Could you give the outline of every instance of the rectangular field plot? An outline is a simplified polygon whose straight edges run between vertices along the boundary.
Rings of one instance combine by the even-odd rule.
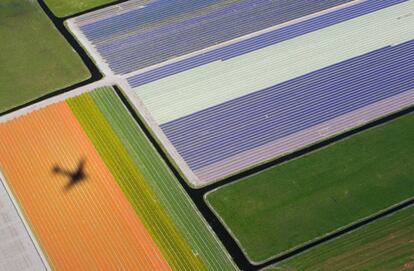
[[[208,270],[234,269],[232,262],[180,187],[177,181],[157,154],[114,92],[112,88],[103,88],[47,107],[10,121],[0,124],[0,138],[2,142],[0,149],[0,165],[11,188],[52,267],[57,270]]]
[[[129,269],[150,268],[169,269],[168,265],[142,223],[127,200],[110,172],[66,103],[60,103],[33,113],[0,126],[0,137],[2,141],[0,148],[0,162],[7,180],[41,245],[49,259],[52,267],[57,270],[85,270],[98,269],[115,270],[120,267]],[[54,175],[52,171],[55,165],[65,168],[76,169],[78,161],[85,158],[85,172],[87,179],[67,192],[64,187],[69,179],[63,175]]]
[[[323,236],[410,198],[414,195],[413,177],[414,147],[414,113],[405,116],[379,127],[369,130],[326,148],[274,168],[269,169],[230,185],[219,188],[206,196],[207,201],[232,233],[251,260],[258,262],[287,251]]]
[[[352,2],[319,15],[236,43],[155,69],[128,77],[132,100],[136,100],[136,106],[192,185],[201,186],[298,149],[414,104],[414,16],[408,12],[414,8],[414,1],[368,1]]]
[[[266,28],[311,14],[346,3],[352,0],[309,1],[261,0],[227,0],[223,1],[213,0],[189,0],[185,1],[173,0],[150,1],[132,0],[107,9],[87,14],[74,19],[70,23],[76,35],[97,53],[108,65],[114,74],[125,74],[154,65],[210,47]]]
[[[287,270],[291,271],[298,270],[315,270],[320,271],[343,270],[410,270],[414,265],[414,207],[410,207],[366,226],[351,233],[343,236],[300,255],[296,257],[266,269],[267,271],[274,270]]]
[[[71,47],[39,6],[38,1],[18,0],[0,0],[0,7],[0,101],[0,113],[17,106],[24,104],[37,98],[57,90],[77,83],[90,77],[88,70],[77,53]]]

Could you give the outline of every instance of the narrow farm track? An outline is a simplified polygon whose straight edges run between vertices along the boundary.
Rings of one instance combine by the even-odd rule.
[[[57,270],[115,270],[121,267],[128,270],[168,270],[169,267],[146,229],[125,197],[89,139],[66,103],[59,103],[16,120],[0,125],[0,140],[5,143],[0,145],[0,162],[4,170],[5,176],[30,224],[47,254],[51,264]],[[69,191],[63,190],[68,179],[64,176],[56,176],[51,172],[55,164],[65,168],[75,168],[81,157],[87,157],[85,169],[88,180]]]

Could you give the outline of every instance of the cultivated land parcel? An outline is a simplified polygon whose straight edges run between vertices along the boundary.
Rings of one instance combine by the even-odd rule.
[[[40,245],[51,267],[58,270],[232,270],[236,267],[175,176],[161,158],[124,103],[129,101],[167,156],[189,183],[196,187],[206,185],[333,136],[414,104],[414,0],[331,0],[327,1],[279,0],[128,0],[68,20],[64,23],[94,59],[105,78],[36,104],[0,118],[0,177],[23,213],[34,236]],[[222,187],[194,191],[190,194],[200,208],[206,208],[202,196],[231,232],[251,262],[263,261],[336,231],[413,197],[414,113],[410,114],[305,156]],[[88,73],[76,54],[53,27],[35,1],[0,0],[0,35],[4,32],[7,42],[0,46],[0,82],[16,91],[0,87],[0,111],[4,102],[6,109],[86,78]],[[413,233],[405,228],[412,220],[408,209],[275,266],[287,269],[322,269],[333,260],[335,271],[347,264],[341,259],[359,251],[366,255],[382,253],[382,247],[389,258],[386,267],[412,268],[407,255],[412,254],[411,242],[403,241]],[[44,0],[57,16],[65,16],[110,2],[106,0]],[[263,267],[249,264],[208,209],[202,209],[243,270]],[[85,160],[85,179],[68,189],[64,169],[74,169]],[[352,256],[357,269],[376,269],[371,263]],[[123,90],[115,90],[105,85],[119,85]],[[338,245],[339,250],[328,253]],[[397,222],[390,224],[392,216]]]
[[[1,126],[1,138],[3,143],[1,150],[1,164],[4,169],[6,179],[39,240],[54,269],[59,270],[77,270],[115,268],[121,260],[123,268],[135,268],[139,266],[164,268],[168,266],[151,237],[120,190],[111,174],[66,103],[60,103]],[[66,176],[54,176],[51,171],[54,164],[74,169],[81,158],[87,159],[85,172],[91,181],[65,192],[64,188],[67,181]],[[122,255],[122,259],[118,259],[117,253]],[[8,136],[12,130],[13,136]]]
[[[176,149],[176,157],[184,172],[189,172],[182,164],[187,164],[192,174],[187,174],[187,178],[195,185],[203,185],[295,150],[412,104],[414,100],[414,57],[414,30],[414,16],[404,16],[414,5],[414,1],[362,1],[298,23],[282,27],[258,36],[143,73],[130,77],[128,81],[143,105],[140,109],[152,125],[157,125],[154,130],[162,130],[161,140],[173,156]]]
[[[54,27],[35,1],[19,0],[1,0],[0,5],[0,80],[1,84],[0,91],[0,112],[29,101],[53,91],[86,79],[90,76],[88,71],[78,55],[74,52],[70,46]]]
[[[8,183],[17,199],[52,266],[58,270],[89,270],[93,269],[116,270],[123,268],[127,270],[230,270],[235,268],[233,264],[175,179],[111,88],[104,88],[44,108],[0,125],[0,138],[5,144],[0,145],[0,165]],[[83,158],[86,162],[85,167],[86,180],[68,191],[64,190],[66,178],[51,173],[55,163],[65,168],[75,168],[78,161]]]
[[[374,1],[277,1],[263,0],[217,1],[180,1],[180,8],[170,9],[175,1],[151,1],[144,5],[137,1],[123,2],[121,11],[113,12],[111,8],[72,19],[69,23],[72,30],[93,54],[108,75],[117,75],[127,79],[129,86],[124,86],[131,100],[188,181],[195,187],[203,186],[350,129],[413,104],[414,100],[414,34],[413,30],[414,18],[408,12],[414,8],[414,0]]]
[[[254,261],[261,261],[331,232],[414,196],[413,176],[414,172],[414,145],[412,141],[414,137],[414,114],[410,114],[392,122],[365,132],[316,152],[219,189],[208,194],[207,200],[243,247],[247,255]]]
[[[364,227],[311,250],[267,269],[266,270],[279,270],[292,271],[307,270],[311,271],[352,270],[412,270],[414,267],[414,207],[410,207],[394,214],[372,223]]]

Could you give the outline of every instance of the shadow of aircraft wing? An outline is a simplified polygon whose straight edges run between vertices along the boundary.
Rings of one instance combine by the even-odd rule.
[[[77,184],[81,181],[87,178],[87,176],[84,170],[86,160],[87,159],[83,158],[79,161],[77,168],[73,171],[66,170],[61,168],[60,166],[56,165],[52,168],[52,172],[55,174],[60,174],[65,176],[69,178],[69,179],[67,183],[64,188],[64,192],[70,190],[73,186]]]

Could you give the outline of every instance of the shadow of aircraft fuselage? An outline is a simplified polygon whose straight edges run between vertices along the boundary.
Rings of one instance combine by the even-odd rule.
[[[68,191],[75,185],[79,183],[87,178],[87,176],[84,171],[85,159],[81,159],[76,170],[75,171],[71,171],[63,169],[60,166],[56,165],[53,167],[52,172],[55,174],[60,174],[68,177],[69,179],[68,183],[64,186],[64,191]]]

